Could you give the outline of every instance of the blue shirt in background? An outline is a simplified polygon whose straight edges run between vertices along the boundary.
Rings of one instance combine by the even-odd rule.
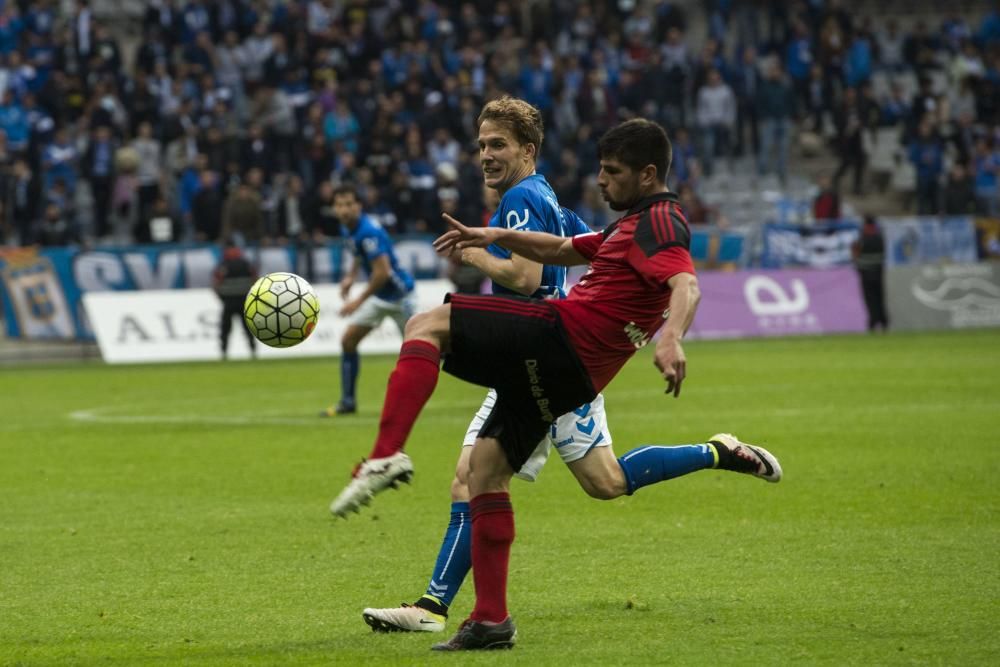
[[[414,278],[400,266],[389,236],[383,227],[363,213],[353,233],[345,227],[341,227],[350,244],[352,251],[366,273],[371,277],[373,260],[384,255],[388,257],[390,268],[389,281],[373,296],[388,301],[398,301],[413,290]]]

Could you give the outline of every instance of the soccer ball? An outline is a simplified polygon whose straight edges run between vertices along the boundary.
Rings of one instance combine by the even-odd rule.
[[[304,341],[315,328],[320,310],[318,298],[310,284],[299,275],[283,272],[274,272],[259,278],[250,289],[244,304],[244,319],[251,333],[263,343],[272,347],[285,348],[294,346]]]

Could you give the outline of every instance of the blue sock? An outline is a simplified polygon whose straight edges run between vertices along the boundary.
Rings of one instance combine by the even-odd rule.
[[[453,502],[451,508],[451,517],[437,559],[433,573],[424,597],[428,597],[447,608],[454,599],[471,567],[471,525],[470,506],[468,502]]]
[[[666,446],[648,445],[635,448],[618,459],[627,481],[628,495],[632,495],[639,488],[700,470],[715,467],[718,457],[715,448],[709,444]]]
[[[360,357],[358,352],[350,353],[344,352],[341,358],[341,375],[342,401],[352,404],[356,402],[355,397],[356,383],[359,372],[360,364]]]

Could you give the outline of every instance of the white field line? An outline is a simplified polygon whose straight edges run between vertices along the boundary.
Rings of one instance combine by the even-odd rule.
[[[378,423],[379,415],[363,416],[353,416],[342,419],[325,419],[315,415],[296,417],[285,414],[277,415],[259,412],[252,414],[219,414],[215,415],[193,414],[189,410],[178,409],[175,414],[144,414],[137,410],[132,414],[120,414],[132,412],[128,406],[115,405],[82,409],[69,412],[66,416],[72,421],[97,424],[191,424],[248,426],[253,425],[303,426],[322,427],[334,423],[339,427],[369,427]],[[451,420],[469,422],[480,404],[464,403],[436,404],[425,409],[420,419],[439,421]],[[452,414],[438,414],[445,410]]]
[[[128,406],[99,406],[98,407],[73,411],[66,416],[73,421],[100,424],[167,424],[246,425],[321,426],[335,422],[338,427],[370,427],[378,422],[378,416],[353,416],[349,419],[325,420],[318,417],[293,417],[285,415],[269,415],[260,413],[245,415],[221,414],[217,415],[191,414],[111,414],[116,411],[128,410]],[[979,403],[936,401],[915,403],[844,406],[830,404],[807,407],[780,407],[769,410],[745,409],[731,407],[696,407],[679,409],[687,416],[725,414],[730,417],[736,414],[780,418],[797,418],[849,411],[851,415],[869,414],[876,415],[886,414],[939,412],[960,410],[969,411],[995,411],[996,403],[984,402]],[[424,411],[421,420],[446,421],[462,421],[470,418],[476,405],[464,403],[437,404]],[[655,421],[667,418],[676,410],[657,412],[616,409],[612,404],[609,408],[609,419],[613,425],[615,421],[624,418],[637,421]]]

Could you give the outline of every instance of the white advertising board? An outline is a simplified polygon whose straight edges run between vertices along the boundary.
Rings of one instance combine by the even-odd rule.
[[[221,302],[211,289],[160,290],[90,292],[83,295],[83,301],[103,358],[107,363],[131,363],[221,360],[220,332]],[[276,349],[257,343],[258,358],[287,358],[295,356],[335,356],[341,354],[340,341],[349,321],[338,314],[343,302],[337,284],[314,285],[320,302],[320,315],[316,329],[306,341],[293,348]],[[396,353],[403,339],[394,322],[388,318],[361,343],[361,352]],[[424,311],[441,304],[446,293],[454,288],[448,280],[417,281],[418,311]],[[250,349],[241,322],[234,321],[229,340],[229,359],[250,359]],[[363,286],[355,285],[352,292],[359,294]]]

